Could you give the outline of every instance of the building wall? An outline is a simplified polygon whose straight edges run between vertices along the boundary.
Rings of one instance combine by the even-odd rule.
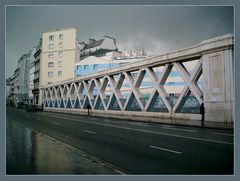
[[[74,74],[75,62],[78,60],[77,53],[76,53],[78,50],[76,38],[76,29],[74,28],[67,28],[69,29],[65,29],[47,32],[43,33],[43,35],[42,40],[43,38],[42,47],[42,52],[40,64],[40,83],[39,81],[40,86],[47,85],[47,84],[65,80],[70,78],[74,78]],[[49,67],[49,62],[53,62],[53,67]],[[53,77],[49,77],[49,72],[53,72]],[[63,39],[61,41],[59,36],[62,34],[63,35]],[[54,36],[53,40],[49,40],[50,36]],[[52,44],[54,48],[49,48],[50,44]],[[62,72],[62,75],[58,75],[58,72]],[[51,53],[52,55],[53,53],[53,57],[49,57]],[[60,43],[62,43],[62,47],[61,48]],[[59,56],[61,53],[59,52],[62,52],[61,56]],[[62,62],[61,64],[60,66],[60,62]]]
[[[100,46],[100,48],[105,49],[115,50],[117,48],[114,43],[114,40],[107,37],[105,37],[104,40]]]
[[[144,56],[146,55],[146,53],[144,49],[145,48],[136,47],[132,47],[134,48],[126,48],[124,49],[124,53],[123,54],[128,57],[131,57]]]
[[[35,67],[34,66],[34,62],[33,62],[30,69],[29,73],[29,77],[28,90],[28,94],[29,100],[32,100],[33,99],[33,95],[32,91],[34,87],[34,73]]]

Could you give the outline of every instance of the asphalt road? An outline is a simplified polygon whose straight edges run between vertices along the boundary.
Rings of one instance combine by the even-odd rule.
[[[109,118],[104,118],[56,113],[48,112],[27,112],[19,109],[7,108],[6,113],[7,121],[10,119],[18,121],[36,130],[94,156],[115,166],[123,173],[128,174],[192,174],[233,174],[234,166],[234,135],[233,130],[216,129],[212,129],[197,127],[171,125],[118,120]]]

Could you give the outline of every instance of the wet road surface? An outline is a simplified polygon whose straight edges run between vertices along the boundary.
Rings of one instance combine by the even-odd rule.
[[[46,112],[29,113],[19,109],[7,108],[7,173],[12,174],[17,174],[23,170],[27,173],[74,174],[179,174],[233,174],[233,155],[234,139],[232,130],[212,129],[183,126],[125,121],[107,118],[89,117],[85,116]],[[100,161],[91,166],[91,159],[86,158],[85,162],[81,162],[82,157],[80,153],[87,154]],[[26,130],[18,131],[19,125],[13,130],[13,126],[9,123],[20,124],[24,127],[31,128]],[[54,140],[58,140],[57,142],[62,144],[53,144]],[[100,163],[107,165],[103,168]],[[34,134],[28,130],[35,130]],[[70,147],[78,151],[71,151]],[[16,157],[20,154],[22,156]]]

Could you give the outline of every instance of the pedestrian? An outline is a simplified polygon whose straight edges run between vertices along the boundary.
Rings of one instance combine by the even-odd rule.
[[[205,116],[204,118],[205,112],[205,110],[204,103],[201,103],[200,110],[200,114],[202,115],[201,124],[203,126],[204,126]]]
[[[91,107],[88,103],[87,107],[88,111],[88,117],[89,115],[89,111],[91,108]]]

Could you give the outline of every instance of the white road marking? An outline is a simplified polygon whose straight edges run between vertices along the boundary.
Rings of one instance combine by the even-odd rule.
[[[229,134],[223,133],[214,132],[213,134],[226,136],[233,136],[233,134]]]
[[[164,127],[166,126],[162,127],[163,129],[176,130],[180,131],[193,132],[199,132],[197,130],[183,129],[176,128],[168,127]]]
[[[147,133],[162,135],[166,136],[182,138],[195,140],[209,142],[215,143],[226,144],[233,145],[233,143],[231,142],[220,141],[207,139],[198,138],[187,136],[178,135],[174,134],[163,133],[151,131],[138,129],[125,127],[121,126],[111,125],[101,123],[87,122],[78,120],[80,119],[67,118],[56,116],[48,115],[49,117],[62,118],[76,121],[84,123],[92,124],[97,125],[106,126],[115,128],[119,128],[121,129],[137,131]]]
[[[115,172],[121,174],[121,175],[125,175],[126,174],[117,169],[114,169]]]
[[[86,130],[81,130],[84,132],[91,133],[92,134],[96,134],[96,132],[94,132]]]
[[[153,146],[148,146],[151,148],[165,151],[177,154],[182,154],[182,152],[177,151],[164,148]]]

